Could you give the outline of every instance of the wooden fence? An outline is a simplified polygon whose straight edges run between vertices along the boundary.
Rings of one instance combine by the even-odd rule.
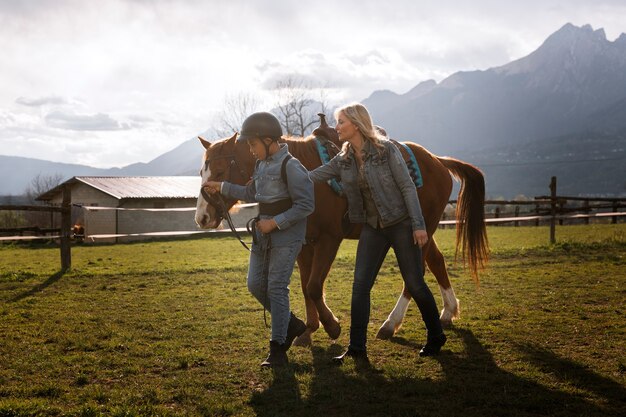
[[[60,228],[41,229],[34,227],[18,228],[16,229],[22,229],[19,236],[11,236],[2,238],[2,240],[33,240],[34,238],[47,239],[60,239],[61,272],[65,272],[71,267],[71,196],[69,186],[63,187],[63,198],[61,206],[19,205],[0,205],[0,211],[32,211],[57,213],[61,213],[61,223]],[[44,236],[23,236],[24,229],[35,229],[35,234],[38,230],[44,234],[58,232],[58,235]],[[6,232],[17,228],[8,229],[0,229],[0,232]]]
[[[588,224],[591,218],[610,218],[611,223],[617,223],[619,217],[626,216],[626,212],[620,210],[626,207],[626,198],[595,198],[558,196],[556,192],[556,177],[552,177],[550,188],[551,192],[550,196],[539,196],[529,201],[518,201],[488,200],[484,202],[486,223],[498,225],[504,225],[511,224],[518,227],[522,223],[530,223],[536,225],[549,223],[550,227],[550,243],[556,243],[555,230],[557,224],[562,225],[564,221],[578,221]],[[63,201],[60,207],[50,206],[0,205],[0,210],[19,211],[31,211],[56,212],[61,213],[61,229],[50,228],[42,229],[32,227],[0,229],[0,232],[22,234],[29,231],[33,233],[58,233],[58,235],[44,236],[8,236],[0,237],[4,241],[9,240],[60,239],[61,263],[61,268],[63,272],[71,267],[71,197],[69,187],[64,187],[63,192]],[[204,233],[197,231],[156,232],[135,234],[131,236],[143,236],[151,238],[160,237],[169,237]],[[444,213],[439,227],[453,226],[457,223],[452,214],[449,220]],[[131,235],[102,235],[109,238]],[[453,207],[456,203],[455,199],[449,202]],[[527,206],[530,210],[521,210]],[[506,211],[513,207],[513,211]],[[245,228],[239,231],[245,232]],[[93,238],[99,236],[87,236]]]
[[[565,221],[589,224],[591,218],[609,218],[612,224],[617,223],[618,218],[626,215],[621,209],[626,208],[626,198],[579,197],[557,196],[557,182],[556,177],[552,177],[550,186],[551,196],[536,196],[533,200],[523,201],[488,200],[484,201],[485,209],[485,216],[487,224],[504,225],[511,224],[518,227],[522,223],[530,223],[537,226],[542,224],[550,224],[550,242],[555,243],[555,231],[556,225],[563,225]],[[448,220],[445,213],[439,227],[457,224],[454,219]],[[458,202],[451,199],[450,204],[454,205]],[[522,210],[523,206],[530,209]]]

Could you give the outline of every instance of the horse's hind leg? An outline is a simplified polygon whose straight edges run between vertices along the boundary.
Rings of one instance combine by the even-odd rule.
[[[444,258],[433,237],[424,249],[424,259],[428,267],[435,276],[439,285],[443,300],[444,306],[440,316],[441,323],[445,326],[450,325],[453,319],[460,316],[459,302],[450,283],[447,272]],[[390,339],[400,328],[409,306],[411,295],[404,287],[402,293],[398,299],[396,305],[377,333],[377,338],[382,339]]]
[[[439,286],[443,301],[443,308],[441,312],[440,319],[443,326],[449,326],[453,320],[460,317],[460,310],[459,301],[456,297],[453,289],[449,280],[444,258],[435,241],[431,238],[430,247],[426,254],[426,262],[429,268],[436,278]]]
[[[303,334],[294,340],[294,346],[311,346],[311,334],[319,328],[319,316],[314,302],[308,293],[307,289],[310,278],[313,260],[314,247],[310,244],[303,245],[303,246],[298,258],[298,264],[301,280],[301,286],[305,301],[306,315],[306,322],[307,328]]]
[[[334,340],[338,338],[341,331],[341,327],[338,320],[325,302],[324,283],[326,279],[337,252],[342,239],[326,234],[322,234],[316,243],[315,247],[311,272],[307,286],[307,295],[314,301],[319,315],[319,319],[330,338]]]

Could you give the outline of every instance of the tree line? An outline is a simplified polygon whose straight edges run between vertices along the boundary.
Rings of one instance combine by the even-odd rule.
[[[14,204],[33,205],[41,204],[35,199],[40,195],[61,184],[63,177],[60,173],[49,175],[44,175],[40,173],[33,178],[22,196],[5,196],[0,203],[8,205]],[[48,227],[53,227],[58,221],[57,217],[45,212],[9,211],[2,210],[0,213],[0,228],[17,228],[26,226],[43,228]]]

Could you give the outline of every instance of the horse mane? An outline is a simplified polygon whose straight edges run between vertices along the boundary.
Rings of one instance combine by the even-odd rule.
[[[282,139],[278,142],[287,144],[289,148],[289,152],[296,158],[309,170],[311,170],[319,166],[321,162],[314,136],[311,135],[305,138],[299,137],[288,137]]]
[[[288,144],[289,152],[296,158],[309,170],[313,169],[320,166],[321,162],[314,136],[312,135],[305,138],[292,136],[293,137],[280,138],[279,143]],[[209,151],[219,153],[220,148],[230,139],[228,138],[224,138],[211,143],[211,147],[205,150],[203,157],[203,162],[205,162],[209,155]]]

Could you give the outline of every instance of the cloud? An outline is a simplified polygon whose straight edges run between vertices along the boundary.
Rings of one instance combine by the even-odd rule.
[[[148,128],[158,123],[154,118],[148,116],[142,115],[131,114],[126,116],[128,123],[123,124],[132,129],[139,129]]]
[[[350,100],[362,100],[377,89],[391,89],[397,91],[404,92],[416,84],[416,80],[425,80],[429,74],[406,61],[405,57],[393,50],[373,49],[360,52],[354,51],[324,54],[316,50],[310,50],[300,51],[283,58],[280,62],[276,61],[266,61],[257,66],[261,79],[261,87],[267,90],[275,89],[279,82],[289,79],[294,80],[310,88],[321,88],[334,90],[334,92],[342,91],[340,95],[333,94],[339,101]]]
[[[60,111],[54,111],[45,115],[45,120],[48,126],[67,130],[88,131],[110,131],[131,129],[129,125],[125,123],[121,123],[115,120],[110,116],[103,113],[99,113],[91,115],[68,113]]]
[[[39,107],[49,105],[61,105],[66,104],[69,102],[62,97],[58,96],[45,96],[47,97],[36,98],[32,98],[20,97],[15,100],[16,103],[22,105],[30,107]]]

